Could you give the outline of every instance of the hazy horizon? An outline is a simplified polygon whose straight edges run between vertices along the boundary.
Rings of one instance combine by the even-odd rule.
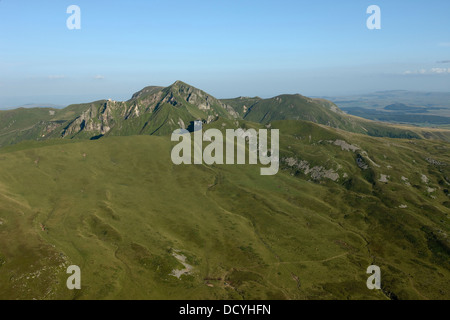
[[[92,96],[81,96],[70,99],[72,102],[68,103],[60,102],[67,98],[62,99],[49,97],[47,100],[31,100],[27,102],[16,105],[0,105],[0,110],[10,110],[20,108],[46,107],[59,108],[64,108],[70,105],[84,103],[94,102],[94,101],[110,99],[118,101],[128,101],[137,90],[127,95],[127,97],[122,99],[118,98],[112,98],[111,95],[105,95],[100,97]],[[435,93],[450,94],[450,91],[428,91],[396,89],[390,90],[383,90],[368,92],[355,93],[332,95],[309,95],[299,92],[281,92],[272,96],[260,95],[246,95],[222,97],[218,97],[210,92],[206,92],[219,99],[230,99],[244,96],[251,97],[255,97],[257,96],[264,99],[270,98],[284,94],[301,94],[313,98],[342,98],[356,96],[354,97],[386,92],[400,92],[423,93]],[[144,85],[141,89],[145,87]]]

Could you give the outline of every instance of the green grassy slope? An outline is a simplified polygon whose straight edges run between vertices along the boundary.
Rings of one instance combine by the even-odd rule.
[[[41,137],[45,132],[45,128],[51,125],[49,121],[53,118],[53,115],[59,110],[48,108],[29,108],[31,109],[20,108],[20,109],[0,111],[0,147],[16,143],[25,140],[33,140]]]
[[[448,193],[450,181],[448,144],[441,142],[373,138],[300,121],[274,121],[271,128],[279,128],[281,133],[281,170],[277,176],[260,176],[259,166],[240,165],[204,166],[174,166],[169,158],[173,144],[168,137],[145,136],[109,137],[96,141],[78,141],[52,140],[45,142],[24,143],[0,150],[0,298],[73,299],[139,298],[212,299],[379,299],[398,298],[403,299],[450,298],[450,254],[448,241],[450,204]],[[65,268],[72,264],[80,265],[82,272],[82,291],[67,291]],[[366,268],[373,263],[381,266],[383,292],[366,289]],[[184,268],[173,255],[176,251],[186,256],[193,272],[178,279],[171,275],[172,270]],[[222,120],[208,125],[224,129],[237,125],[233,120]],[[257,127],[261,125],[241,121],[240,126]],[[363,170],[357,164],[357,159],[366,166]],[[388,176],[387,182],[381,182],[383,175]]]
[[[305,120],[317,123],[329,124],[331,126],[335,127],[341,125],[343,119],[341,115],[328,109],[311,99],[298,95],[283,95],[269,99],[261,100],[251,107],[245,116],[245,120],[263,123],[268,123],[275,120]]]
[[[411,130],[411,128],[395,126],[384,123],[372,121],[346,114],[330,101],[322,99],[313,99],[298,94],[294,95],[283,95],[269,99],[253,98],[246,98],[226,99],[221,101],[231,106],[246,120],[266,124],[273,121],[280,120],[304,120],[345,130],[356,133],[361,133],[366,135],[379,137],[429,139],[441,139],[445,141],[450,141],[450,131],[443,130],[432,132],[428,130],[426,135],[420,133],[420,129]]]

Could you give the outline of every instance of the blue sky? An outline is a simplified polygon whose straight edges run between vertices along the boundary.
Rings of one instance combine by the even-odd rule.
[[[399,89],[435,91],[450,91],[450,1],[436,0],[388,0],[301,1],[227,0],[144,0],[118,1],[50,0],[0,0],[0,109],[28,103],[44,103],[67,104],[105,98],[126,100],[135,92],[148,85],[168,85],[177,80],[182,80],[202,89],[219,98],[237,97],[242,95],[268,97],[284,93],[299,93],[312,96],[337,95]],[[381,8],[382,30],[370,30],[366,28],[367,7],[374,4]],[[66,27],[67,7],[73,4],[81,7],[81,30],[70,30]]]

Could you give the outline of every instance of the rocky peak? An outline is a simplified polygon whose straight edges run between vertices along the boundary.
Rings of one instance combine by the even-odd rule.
[[[153,95],[158,92],[164,89],[164,87],[156,86],[149,86],[137,92],[132,96],[131,100],[141,99],[147,97],[145,96]]]

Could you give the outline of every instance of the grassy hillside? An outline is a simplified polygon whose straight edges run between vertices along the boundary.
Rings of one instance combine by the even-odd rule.
[[[22,108],[18,108],[20,109],[0,111],[0,147],[16,143],[25,140],[33,140],[39,138],[44,129],[49,123],[53,116],[58,110],[49,108],[32,108],[28,109]]]
[[[95,141],[54,140],[23,143],[0,149],[0,298],[13,299],[104,299],[108,298],[201,299],[390,299],[450,299],[449,226],[450,200],[449,143],[420,140],[405,140],[369,137],[301,121],[273,121],[270,126],[281,131],[281,169],[277,176],[260,176],[259,166],[240,165],[204,166],[174,166],[169,158],[173,144],[168,137],[147,136],[109,137]],[[82,272],[82,290],[73,292],[66,289],[65,267],[72,264],[80,265]],[[366,288],[366,269],[371,263],[381,266],[383,291],[371,291]],[[186,267],[176,258],[185,255],[190,272],[178,278],[172,275],[173,270],[182,270]],[[236,121],[225,119],[206,125],[223,129],[236,126]],[[259,124],[238,121],[238,126],[259,128]]]
[[[273,121],[280,120],[304,120],[357,133],[378,137],[385,137],[407,139],[434,139],[450,141],[450,131],[445,129],[435,130],[428,130],[428,128],[422,128],[426,133],[420,133],[421,129],[417,128],[413,130],[409,127],[377,122],[346,114],[330,101],[323,99],[313,99],[306,97],[298,95],[283,95],[269,99],[253,98],[239,97],[241,98],[221,100],[226,104],[232,106],[241,116],[245,120],[267,124]]]

